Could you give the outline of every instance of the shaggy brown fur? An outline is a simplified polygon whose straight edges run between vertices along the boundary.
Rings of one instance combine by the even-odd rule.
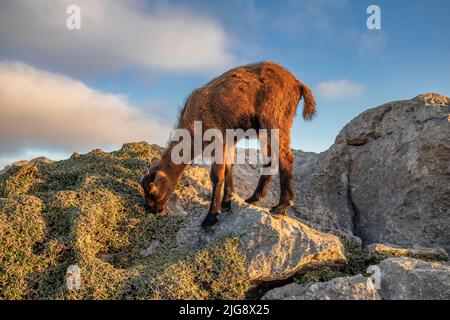
[[[294,199],[292,187],[293,156],[290,146],[290,133],[299,100],[304,97],[303,117],[310,120],[315,112],[315,101],[311,90],[305,85],[296,79],[288,70],[273,62],[263,62],[233,69],[212,80],[203,87],[193,91],[181,113],[178,128],[188,129],[193,137],[194,131],[194,121],[202,121],[204,131],[211,128],[215,128],[221,130],[225,138],[226,129],[279,129],[279,164],[281,193],[279,204],[271,209],[272,214],[284,214]],[[171,160],[171,151],[176,143],[170,143],[161,160],[155,160],[142,181],[147,205],[159,212],[163,210],[176,185],[185,165],[175,165]],[[211,170],[211,179],[213,186],[212,198],[209,212],[203,223],[204,227],[212,225],[217,221],[217,214],[222,211],[230,209],[231,198],[233,190],[232,179],[232,164],[213,164]],[[246,202],[253,203],[262,198],[266,193],[271,176],[262,176],[253,195]],[[221,201],[220,197],[223,187],[224,193]],[[225,154],[234,150],[223,150]],[[193,153],[193,157],[199,156]]]

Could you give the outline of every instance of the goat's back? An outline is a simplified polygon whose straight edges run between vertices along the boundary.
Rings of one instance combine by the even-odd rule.
[[[302,84],[287,70],[274,62],[262,62],[260,63],[243,66],[233,69],[212,80],[204,86],[194,91],[189,98],[181,115],[180,125],[185,128],[192,128],[194,121],[203,121],[203,128],[233,129],[240,128],[245,129],[257,127],[259,118],[282,123],[287,122],[286,125],[292,124],[293,119],[301,93],[299,89]]]

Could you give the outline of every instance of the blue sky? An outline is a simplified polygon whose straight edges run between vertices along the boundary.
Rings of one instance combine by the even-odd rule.
[[[40,101],[39,93],[33,100],[19,103],[27,112],[11,115],[15,98],[4,107],[0,99],[0,117],[3,112],[10,128],[13,120],[18,132],[23,125],[31,128],[16,135],[0,131],[0,142],[8,146],[0,149],[0,167],[8,162],[41,154],[60,159],[75,150],[84,152],[93,147],[114,148],[133,138],[161,143],[168,138],[167,131],[158,128],[174,126],[179,109],[191,91],[232,66],[266,60],[276,61],[289,69],[315,92],[318,104],[318,116],[311,122],[304,122],[298,115],[292,131],[292,144],[294,148],[318,152],[326,150],[344,125],[364,110],[393,100],[408,99],[425,92],[437,92],[450,95],[450,20],[447,15],[450,10],[450,1],[443,0],[415,1],[410,0],[380,1],[349,0],[249,1],[117,1],[115,9],[100,1],[101,5],[93,5],[85,1],[69,1],[81,7],[82,30],[64,31],[64,8],[68,1],[55,1],[55,5],[37,1],[6,1],[0,5],[0,28],[0,60],[6,84],[21,83],[32,76],[46,80],[33,82],[33,86],[45,86],[46,97],[60,90],[50,79],[65,79],[68,88],[77,87],[74,99],[88,105],[93,98],[100,107],[85,110],[82,135],[69,125],[77,122],[77,104],[67,106],[60,102],[51,121],[67,123],[67,140],[63,126],[53,129],[50,119],[41,127],[35,125],[32,116],[36,109],[32,101]],[[381,8],[381,30],[368,30],[366,9],[373,3]],[[123,115],[128,110],[135,113],[125,122],[114,115],[101,130],[85,122],[99,123],[105,113]],[[142,126],[138,134],[129,131]],[[44,100],[39,106],[44,109],[48,103]],[[90,23],[100,18],[102,25]],[[29,13],[42,9],[41,15]],[[121,136],[117,130],[111,127],[124,129]],[[148,28],[148,32],[141,32],[141,27]],[[71,113],[61,112],[66,107]]]

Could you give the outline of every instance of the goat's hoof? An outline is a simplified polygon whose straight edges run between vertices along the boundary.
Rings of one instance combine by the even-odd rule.
[[[244,201],[248,204],[250,204],[252,205],[259,201],[259,198],[257,197],[252,196]]]
[[[215,225],[218,221],[217,214],[208,214],[204,220],[201,225],[206,231],[209,231],[213,225]]]
[[[231,211],[232,207],[231,209],[231,201],[227,201],[221,204],[221,212],[226,212]]]
[[[270,210],[270,212],[271,216],[278,219],[279,218],[283,217],[287,215],[287,207],[272,207]]]

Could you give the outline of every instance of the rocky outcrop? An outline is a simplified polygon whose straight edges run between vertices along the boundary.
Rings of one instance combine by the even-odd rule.
[[[423,95],[410,100],[393,102],[365,111],[344,127],[328,151],[302,159],[302,153],[296,153],[295,172],[297,202],[294,210],[297,216],[312,226],[324,231],[352,238],[354,236],[361,238],[365,244],[376,243],[391,243],[396,245],[409,246],[441,247],[450,251],[450,209],[450,174],[448,162],[450,151],[450,126],[447,118],[450,112],[449,99],[439,95]]]
[[[381,288],[380,292],[383,298],[389,300],[412,300],[416,299],[423,300],[450,300],[450,264],[447,262],[427,262],[409,258],[391,258],[383,261],[379,265],[381,273],[380,277],[381,281]]]
[[[193,252],[197,250],[228,238],[235,238],[239,239],[241,251],[246,258],[246,268],[249,279],[254,282],[280,280],[288,278],[306,267],[333,265],[342,265],[346,260],[342,243],[338,237],[318,231],[306,225],[296,218],[287,216],[279,219],[274,218],[269,214],[268,209],[247,204],[238,196],[234,197],[232,212],[220,214],[218,224],[207,234],[200,225],[206,213],[207,201],[201,192],[194,197],[195,201],[191,198],[187,203],[182,199],[175,199],[172,205],[177,204],[190,214],[185,216],[186,224],[177,232],[176,244],[181,249]],[[196,168],[197,174],[202,169]]]
[[[253,281],[269,281],[286,279],[306,267],[342,264],[346,261],[343,247],[338,237],[317,231],[305,225],[295,218],[285,217],[278,219],[272,217],[266,210],[237,201],[238,208],[237,212],[223,215],[219,223],[212,232],[206,235],[207,244],[225,238],[239,238],[242,250],[247,259],[246,266],[249,278]]]
[[[324,152],[303,160],[302,153],[298,152],[294,152],[295,156],[295,170],[294,174],[295,184],[295,192],[296,198],[294,210],[296,216],[300,218],[319,230],[332,233],[357,242],[361,241],[354,236],[354,231],[353,218],[355,214],[349,198],[349,182],[348,178],[350,162],[350,157],[346,146],[342,144],[334,144],[331,148]]]
[[[352,277],[344,277],[336,278],[330,281],[326,282],[303,285],[292,283],[282,287],[270,290],[263,296],[262,300],[381,300],[381,297],[374,286],[372,280],[361,275],[357,275]]]
[[[394,102],[366,111],[346,125],[336,139],[336,143],[346,145],[351,158],[349,174],[350,199],[354,210],[354,232],[366,243],[380,242],[407,246],[418,245],[431,247],[438,246],[450,251],[450,209],[450,175],[448,157],[450,153],[450,126],[447,119],[450,109],[447,99],[446,105],[427,105],[426,95],[411,100]]]
[[[57,242],[59,250],[68,252],[69,261],[51,262],[59,267],[48,274],[59,274],[77,256],[84,272],[91,272],[88,279],[98,279],[108,283],[126,273],[135,273],[144,258],[161,268],[163,264],[189,255],[192,260],[179,260],[173,267],[170,279],[182,287],[185,280],[196,285],[201,294],[188,297],[243,297],[246,286],[241,286],[243,280],[257,284],[292,278],[299,272],[313,274],[311,270],[326,271],[334,265],[348,264],[321,277],[302,277],[305,282],[328,281],[303,285],[293,284],[267,292],[264,299],[380,299],[367,278],[353,275],[365,272],[368,264],[378,264],[381,271],[381,294],[384,299],[449,299],[449,262],[428,262],[406,258],[385,259],[390,257],[404,256],[429,260],[448,260],[450,249],[450,173],[448,157],[450,149],[449,99],[439,95],[423,95],[413,99],[389,103],[364,112],[344,127],[328,150],[319,154],[294,150],[295,160],[294,173],[296,202],[288,216],[276,220],[267,210],[278,202],[279,191],[278,177],[274,177],[268,196],[253,207],[242,201],[253,193],[259,178],[259,165],[236,165],[234,172],[235,193],[231,212],[220,214],[218,223],[208,234],[200,226],[209,206],[211,189],[208,166],[188,166],[165,211],[166,215],[153,216],[145,213],[139,181],[142,166],[150,159],[161,154],[161,148],[143,143],[126,144],[121,150],[109,153],[95,150],[85,155],[75,154],[69,159],[52,163],[45,158],[16,163],[0,174],[0,196],[9,199],[28,195],[38,197],[46,209],[44,221],[49,224],[47,244],[50,249]],[[228,269],[222,269],[228,251],[205,260],[219,265],[220,280],[227,279],[231,271],[239,268],[235,287],[243,291],[231,296],[218,294],[198,276],[198,270],[207,270],[210,266],[195,258],[208,256],[209,249],[225,243],[228,238],[238,238],[239,260],[228,261]],[[98,295],[81,295],[90,298],[102,297],[104,283],[92,282],[86,292],[98,289]],[[147,270],[142,273],[143,290],[148,287],[145,283]],[[190,271],[178,277],[180,266]],[[72,244],[74,228],[77,228],[76,241]],[[19,270],[16,275],[21,281],[24,273]],[[48,293],[37,293],[36,297],[46,297]],[[29,288],[46,287],[33,283]],[[223,287],[228,289],[231,285],[224,280]],[[22,233],[18,229],[15,235],[19,239]],[[26,268],[34,268],[32,259]],[[111,288],[110,297],[118,292]],[[25,289],[19,296],[27,297]],[[15,243],[9,239],[4,244]],[[101,269],[101,276],[95,273]]]
[[[296,203],[293,213],[309,225],[319,230],[335,234],[358,243],[359,237],[366,246],[367,260],[380,260],[391,257],[402,256],[431,260],[447,260],[450,249],[450,174],[448,160],[450,149],[449,98],[436,94],[425,94],[410,100],[392,102],[366,111],[354,119],[342,129],[335,142],[327,151],[319,154],[309,154],[305,158],[301,152],[295,152]],[[408,262],[408,267],[390,266],[393,262],[389,259],[381,264],[385,270],[383,299],[403,299],[433,297],[441,299],[448,296],[446,272],[447,263],[437,264],[433,262]],[[433,286],[435,293],[428,292]],[[426,280],[434,285],[425,285]],[[291,284],[290,289],[299,287]]]
[[[376,259],[382,259],[390,257],[400,256],[405,257],[414,257],[419,259],[436,260],[448,260],[448,255],[444,249],[439,247],[435,248],[431,248],[421,247],[417,246],[412,248],[407,248],[399,246],[375,243],[369,245],[366,247],[367,255],[366,259],[368,261]]]

